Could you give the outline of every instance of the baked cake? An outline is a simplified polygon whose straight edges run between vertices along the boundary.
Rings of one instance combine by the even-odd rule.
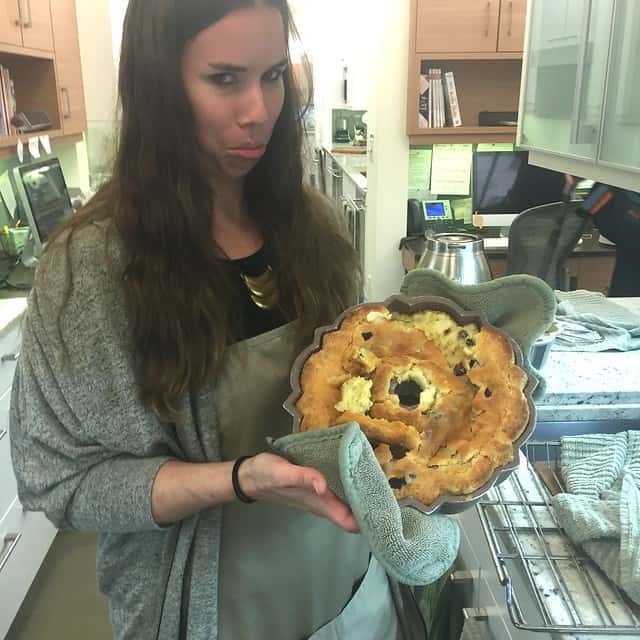
[[[384,305],[355,308],[343,321],[338,330],[323,335],[321,349],[308,358],[301,372],[301,395],[296,405],[302,416],[300,430],[320,429],[350,421],[358,422],[370,442],[397,498],[412,497],[428,506],[443,493],[462,495],[472,493],[489,479],[495,469],[513,460],[513,443],[523,432],[529,422],[529,407],[524,391],[528,379],[526,373],[515,364],[515,355],[508,339],[494,328],[471,323],[461,327],[447,312],[429,310],[407,315],[389,311]]]

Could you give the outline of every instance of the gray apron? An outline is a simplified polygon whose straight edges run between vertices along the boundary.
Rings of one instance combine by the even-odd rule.
[[[325,519],[299,510],[273,504],[257,502],[253,504],[232,503],[224,506],[219,572],[219,640],[252,640],[258,638],[281,640],[393,640],[401,638],[392,587],[384,570],[370,553],[366,540],[360,535],[349,534]],[[219,425],[222,459],[229,460],[267,450],[265,437],[281,437],[291,432],[292,419],[281,406],[290,391],[289,373],[295,355],[293,343],[294,326],[290,324],[234,345],[227,350],[225,365],[217,380],[214,396]]]

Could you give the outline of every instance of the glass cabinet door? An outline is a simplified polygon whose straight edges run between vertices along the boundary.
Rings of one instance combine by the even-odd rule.
[[[520,119],[520,143],[522,147],[595,161],[600,137],[603,104],[613,16],[614,0],[536,0],[531,7],[531,21],[525,84],[523,88]]]
[[[602,140],[599,161],[638,170],[639,174],[638,188],[640,191],[640,2],[636,0],[617,0],[613,33],[612,48],[604,111]]]

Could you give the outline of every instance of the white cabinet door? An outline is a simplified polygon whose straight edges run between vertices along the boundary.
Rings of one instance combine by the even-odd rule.
[[[526,148],[595,161],[600,137],[603,104],[613,16],[614,0],[584,0],[578,2],[551,0],[538,0],[530,5],[530,26],[521,104],[519,144]]]
[[[640,2],[636,0],[617,0],[610,62],[605,105],[603,132],[599,160],[604,163],[615,165],[638,171],[638,190],[640,190]]]

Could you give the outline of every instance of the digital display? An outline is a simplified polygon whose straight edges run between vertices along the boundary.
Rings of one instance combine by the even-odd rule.
[[[45,243],[63,221],[72,214],[73,210],[62,171],[58,161],[54,160],[46,163],[20,169],[21,178],[29,203],[34,223],[41,243]]]
[[[440,202],[428,203],[430,202],[424,202],[425,211],[425,215],[427,219],[440,218],[445,218],[447,215],[444,205],[444,203]]]
[[[473,210],[482,213],[519,213],[533,207],[561,201],[565,180],[564,174],[528,164],[528,152],[491,152],[489,153],[475,153],[473,163]]]

